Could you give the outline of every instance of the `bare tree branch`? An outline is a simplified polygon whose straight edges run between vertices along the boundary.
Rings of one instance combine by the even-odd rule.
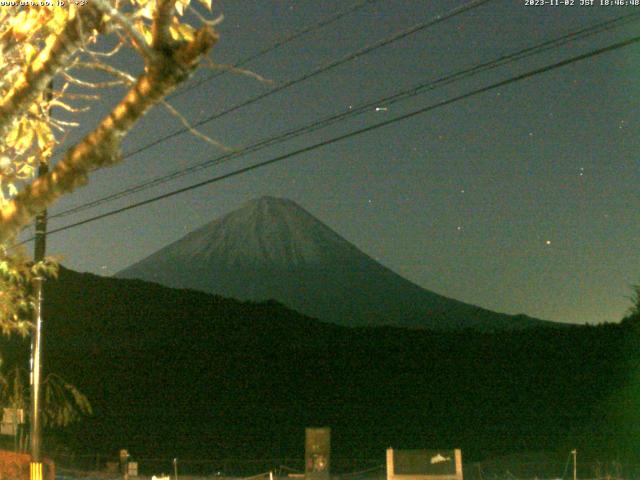
[[[215,63],[212,59],[208,57],[207,60],[207,64],[208,68],[215,70],[219,70],[226,71],[233,73],[250,77],[255,79],[262,83],[270,85],[274,84],[273,80],[264,77],[250,70],[244,69],[233,65],[227,64],[221,64]]]
[[[65,72],[62,74],[67,81],[68,82],[80,86],[87,88],[94,89],[100,89],[111,88],[117,86],[121,86],[126,83],[122,80],[116,80],[100,82],[92,82],[81,80],[77,78],[72,76]]]
[[[95,70],[104,72],[114,77],[126,82],[131,85],[135,82],[135,77],[122,70],[116,68],[103,62],[99,61],[92,62],[74,62],[74,68],[80,68],[90,70]]]
[[[205,18],[198,10],[190,5],[189,7],[189,11],[194,14],[203,25],[206,25],[212,28],[220,24],[224,20],[224,16],[225,15],[221,14],[214,19],[210,20]]]
[[[106,57],[112,57],[117,54],[126,43],[121,37],[120,40],[116,46],[112,50],[105,52],[96,51],[92,50],[85,46],[84,49],[85,52],[93,56]]]
[[[229,152],[234,151],[220,142],[206,135],[199,131],[191,125],[189,121],[174,107],[166,101],[162,99],[163,106],[172,114],[178,118],[186,129],[193,135],[203,140],[208,143],[217,147],[224,151]]]

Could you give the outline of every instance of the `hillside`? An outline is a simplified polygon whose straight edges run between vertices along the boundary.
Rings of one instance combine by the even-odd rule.
[[[300,315],[274,302],[259,303],[241,302],[187,290],[176,290],[140,281],[106,278],[62,270],[59,280],[47,282],[45,313],[45,366],[59,373],[89,394],[97,414],[60,438],[79,452],[112,452],[124,446],[139,456],[222,457],[250,458],[302,456],[304,426],[327,425],[333,427],[335,457],[378,457],[386,447],[462,447],[467,459],[479,459],[520,450],[581,448],[582,455],[633,456],[637,453],[636,398],[633,387],[639,355],[636,324],[486,333],[472,332],[435,332],[388,327],[372,328],[347,328],[320,322]],[[5,347],[7,362],[17,354]]]

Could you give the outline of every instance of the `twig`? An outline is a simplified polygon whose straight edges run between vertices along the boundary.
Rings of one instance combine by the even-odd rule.
[[[117,86],[122,86],[128,83],[122,80],[117,80],[101,82],[90,82],[78,79],[72,76],[65,72],[63,72],[64,78],[70,83],[87,88],[96,89],[100,89],[111,88]]]
[[[131,75],[124,71],[118,69],[112,66],[98,60],[92,62],[76,62],[73,66],[73,68],[80,68],[90,70],[99,70],[118,78],[130,85],[135,84],[135,78]]]
[[[210,57],[207,57],[207,67],[216,70],[220,70],[227,71],[233,73],[247,76],[255,79],[261,82],[272,86],[275,82],[260,75],[252,71],[245,69],[240,68],[236,66],[229,64],[218,64],[213,61]]]
[[[88,94],[70,93],[60,92],[55,95],[56,98],[66,98],[72,100],[79,100],[96,101],[100,99],[100,96],[96,94]]]
[[[49,105],[52,107],[58,107],[70,113],[82,113],[86,112],[90,110],[90,106],[82,107],[73,107],[65,103],[58,100],[52,100]]]
[[[111,57],[117,54],[120,50],[126,43],[122,37],[120,37],[118,44],[111,50],[107,52],[94,51],[85,46],[84,48],[85,52],[93,56],[107,57]]]
[[[169,110],[173,115],[177,117],[189,132],[195,136],[217,147],[226,152],[232,152],[233,150],[220,142],[200,132],[192,126],[187,119],[170,104],[167,101],[163,100],[161,102],[163,106]]]
[[[205,18],[198,10],[194,8],[190,4],[189,11],[195,15],[202,23],[210,27],[214,27],[222,23],[224,19],[224,15],[220,14],[219,16],[214,19],[210,20]]]

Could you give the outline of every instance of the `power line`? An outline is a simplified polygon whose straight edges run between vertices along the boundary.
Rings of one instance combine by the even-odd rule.
[[[576,31],[531,47],[526,48],[510,54],[503,55],[497,59],[444,76],[436,80],[422,83],[405,90],[386,97],[374,100],[347,111],[338,113],[310,123],[261,140],[237,151],[231,152],[192,166],[176,170],[170,173],[81,205],[67,209],[49,217],[54,218],[66,216],[151,188],[231,159],[237,158],[298,136],[315,131],[350,117],[358,115],[368,111],[376,105],[390,105],[400,101],[470,77],[479,73],[493,69],[518,60],[556,48],[569,42],[603,32],[640,19],[640,12],[629,14]]]
[[[102,214],[49,231],[49,235],[63,231],[98,220],[189,191],[269,165],[273,164],[298,155],[309,152],[328,145],[408,119],[477,95],[492,90],[596,56],[609,52],[640,42],[640,35],[568,59],[515,76],[449,99],[438,102],[396,117],[307,146],[253,165],[249,166],[179,189]],[[19,243],[25,243],[32,240],[31,238]]]
[[[339,59],[261,94],[204,119],[191,126],[195,128],[263,99],[269,96],[343,64],[358,58],[371,52],[435,25],[441,23],[473,9],[481,6],[494,0],[474,0],[468,3],[453,9],[426,22],[420,23],[380,41],[366,46]],[[123,155],[123,159],[129,158],[135,155],[177,136],[190,131],[185,127],[157,139]]]
[[[344,17],[380,0],[363,0],[350,8],[342,12],[337,13],[288,36],[259,51],[240,60],[233,64],[232,67],[240,67],[265,55],[307,34],[320,29],[337,21]],[[188,92],[207,82],[227,73],[226,71],[221,71],[210,75],[203,79],[191,83],[191,84],[168,95],[165,100],[169,100]],[[185,132],[179,129],[166,138],[172,138]],[[137,150],[126,154],[122,158],[127,158],[136,154],[143,150]],[[161,142],[164,139],[161,137],[152,143],[149,147]]]
[[[241,67],[307,34],[325,27],[379,0],[364,0],[354,5],[350,8],[321,20],[314,24],[308,26],[299,31],[292,34],[255,53],[244,58],[233,64],[234,67]],[[166,98],[167,100],[181,95],[190,91],[205,83],[210,81],[226,73],[224,70],[210,75],[200,80],[193,82],[188,86],[179,90],[174,92]]]
[[[455,8],[426,22],[415,25],[378,42],[369,45],[292,80],[286,82],[270,90],[197,122],[192,127],[198,127],[259,101],[281,91],[349,62],[402,39],[455,17],[494,0],[474,0],[462,6]],[[128,158],[174,137],[187,133],[189,129],[185,127],[175,131],[132,151],[125,154],[123,158]]]

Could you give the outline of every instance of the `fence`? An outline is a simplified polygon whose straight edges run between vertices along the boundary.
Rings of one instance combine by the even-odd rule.
[[[304,460],[300,458],[266,458],[258,459],[236,458],[184,459],[178,458],[176,462],[180,478],[190,476],[215,479],[269,479],[271,473],[275,480],[282,480],[302,477],[304,473]],[[570,458],[565,461],[553,460],[542,458],[524,459],[509,457],[502,457],[479,462],[465,462],[463,453],[464,480],[573,480],[573,465]],[[50,456],[55,460],[57,471],[61,472],[63,478],[80,478],[81,474],[87,476],[89,472],[100,472],[113,474],[112,478],[117,478],[119,459],[117,455],[105,455],[97,454],[87,455],[58,454]],[[332,477],[337,480],[386,480],[385,458],[382,454],[379,458],[349,458],[331,457],[331,469]],[[640,480],[640,464],[621,463],[615,462],[578,462],[576,474],[578,480]],[[165,474],[174,478],[174,459],[169,457],[159,458],[138,457],[133,456],[130,461],[137,462],[139,475],[146,476]]]
[[[269,477],[270,472],[275,479],[292,478],[304,474],[304,458],[265,458],[255,459],[245,458],[197,459],[177,458],[176,462],[180,475],[200,476],[211,478],[230,478]],[[58,471],[79,474],[93,472],[110,472],[117,474],[119,466],[119,459],[117,455],[92,454],[88,455],[80,455],[59,453],[51,456],[55,459]],[[376,459],[354,458],[331,458],[331,472],[347,480],[356,480],[374,478],[385,479],[384,458]],[[130,461],[137,463],[139,474],[146,476],[165,474],[174,476],[174,459],[169,457],[156,458],[131,456]]]

